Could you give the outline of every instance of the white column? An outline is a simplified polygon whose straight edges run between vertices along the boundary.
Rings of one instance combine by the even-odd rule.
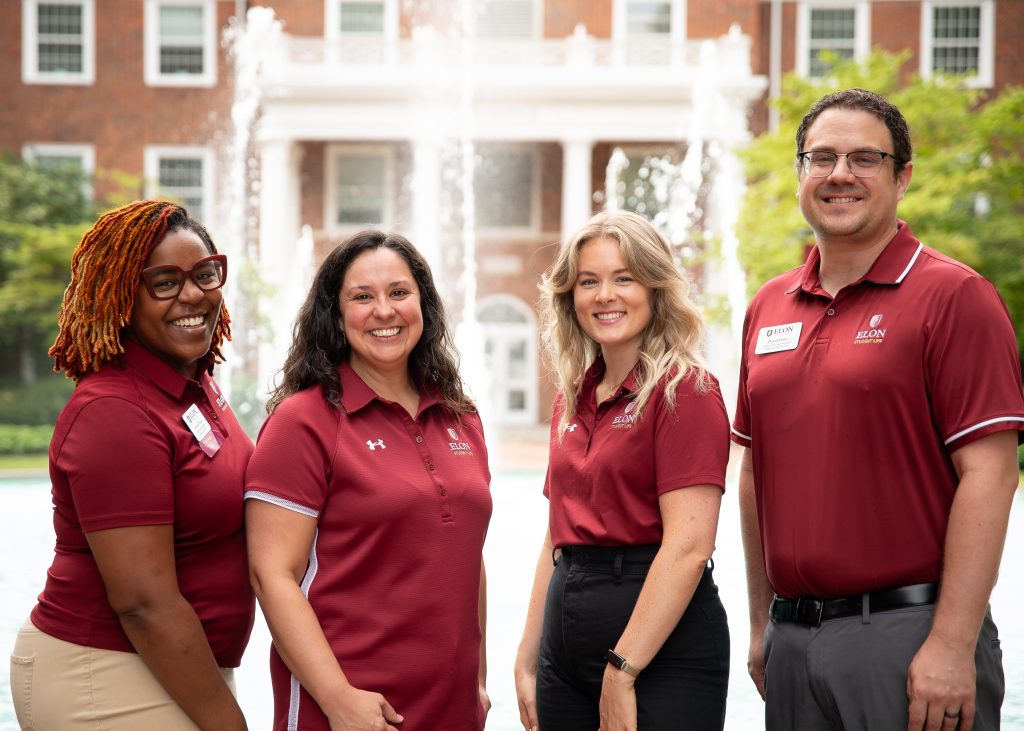
[[[299,265],[294,256],[299,235],[298,184],[297,157],[293,140],[264,140],[260,144],[260,208],[259,251],[260,275],[270,287],[271,293],[259,305],[260,313],[270,325],[270,338],[260,344],[259,353],[258,387],[265,391],[271,389],[274,376],[282,367],[291,339],[291,331],[296,311],[289,292],[293,268]]]
[[[444,292],[444,283],[447,278],[443,269],[440,249],[441,173],[440,151],[436,140],[428,139],[419,139],[414,142],[412,191],[413,201],[412,242],[423,255],[432,269],[439,288]]]
[[[585,224],[591,216],[592,206],[592,150],[593,144],[591,140],[570,139],[562,141],[563,155],[562,186],[562,212],[561,221],[563,238],[568,238]]]

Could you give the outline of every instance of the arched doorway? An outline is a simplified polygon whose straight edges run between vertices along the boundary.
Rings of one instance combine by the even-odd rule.
[[[478,304],[478,317],[483,332],[485,361],[490,377],[490,396],[494,422],[501,425],[514,425],[535,424],[537,420],[537,343],[535,318],[532,309],[518,298],[504,293],[483,298]]]

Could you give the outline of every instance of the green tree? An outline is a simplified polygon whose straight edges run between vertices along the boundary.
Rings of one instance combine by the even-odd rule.
[[[56,378],[44,378],[51,369],[46,350],[56,334],[58,311],[68,279],[71,254],[82,233],[95,218],[96,208],[87,198],[81,174],[66,169],[45,170],[10,156],[0,156],[0,355],[0,422],[36,423],[29,406],[40,407],[43,401],[63,402],[66,386]]]
[[[909,55],[875,52],[866,61],[837,63],[827,84],[790,74],[784,78],[782,95],[774,102],[781,118],[777,131],[759,136],[743,153],[749,184],[738,225],[739,253],[751,293],[771,277],[799,265],[814,236],[800,213],[796,199],[795,136],[800,120],[816,99],[836,89],[860,87],[880,93],[899,107],[908,121],[915,150],[913,179],[898,212],[926,245],[940,250],[973,267],[996,284],[1007,303],[1017,327],[1019,349],[1024,321],[1024,235],[1020,223],[1024,207],[1024,89],[1009,86],[991,101],[953,77],[925,80],[901,71]]]

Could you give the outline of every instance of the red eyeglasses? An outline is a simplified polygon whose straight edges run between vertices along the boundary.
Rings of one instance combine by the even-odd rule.
[[[144,269],[141,274],[142,281],[151,297],[158,300],[175,299],[183,289],[186,278],[190,278],[200,290],[210,291],[222,288],[226,280],[227,268],[227,257],[223,254],[216,254],[197,261],[191,270],[186,271],[174,265],[160,265]]]

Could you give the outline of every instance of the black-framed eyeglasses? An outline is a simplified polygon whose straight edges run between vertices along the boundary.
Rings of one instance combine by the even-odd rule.
[[[227,257],[222,253],[199,259],[190,270],[186,271],[174,265],[160,265],[144,269],[141,274],[141,279],[151,297],[158,300],[173,299],[179,295],[187,278],[191,279],[201,291],[211,291],[221,288],[226,281],[227,269]]]
[[[856,177],[867,178],[876,177],[886,158],[897,159],[894,154],[876,150],[858,150],[846,153],[839,153],[831,151],[820,151],[814,150],[797,152],[800,167],[807,176],[815,178],[822,178],[831,175],[835,168],[839,157],[845,157],[849,171]]]

